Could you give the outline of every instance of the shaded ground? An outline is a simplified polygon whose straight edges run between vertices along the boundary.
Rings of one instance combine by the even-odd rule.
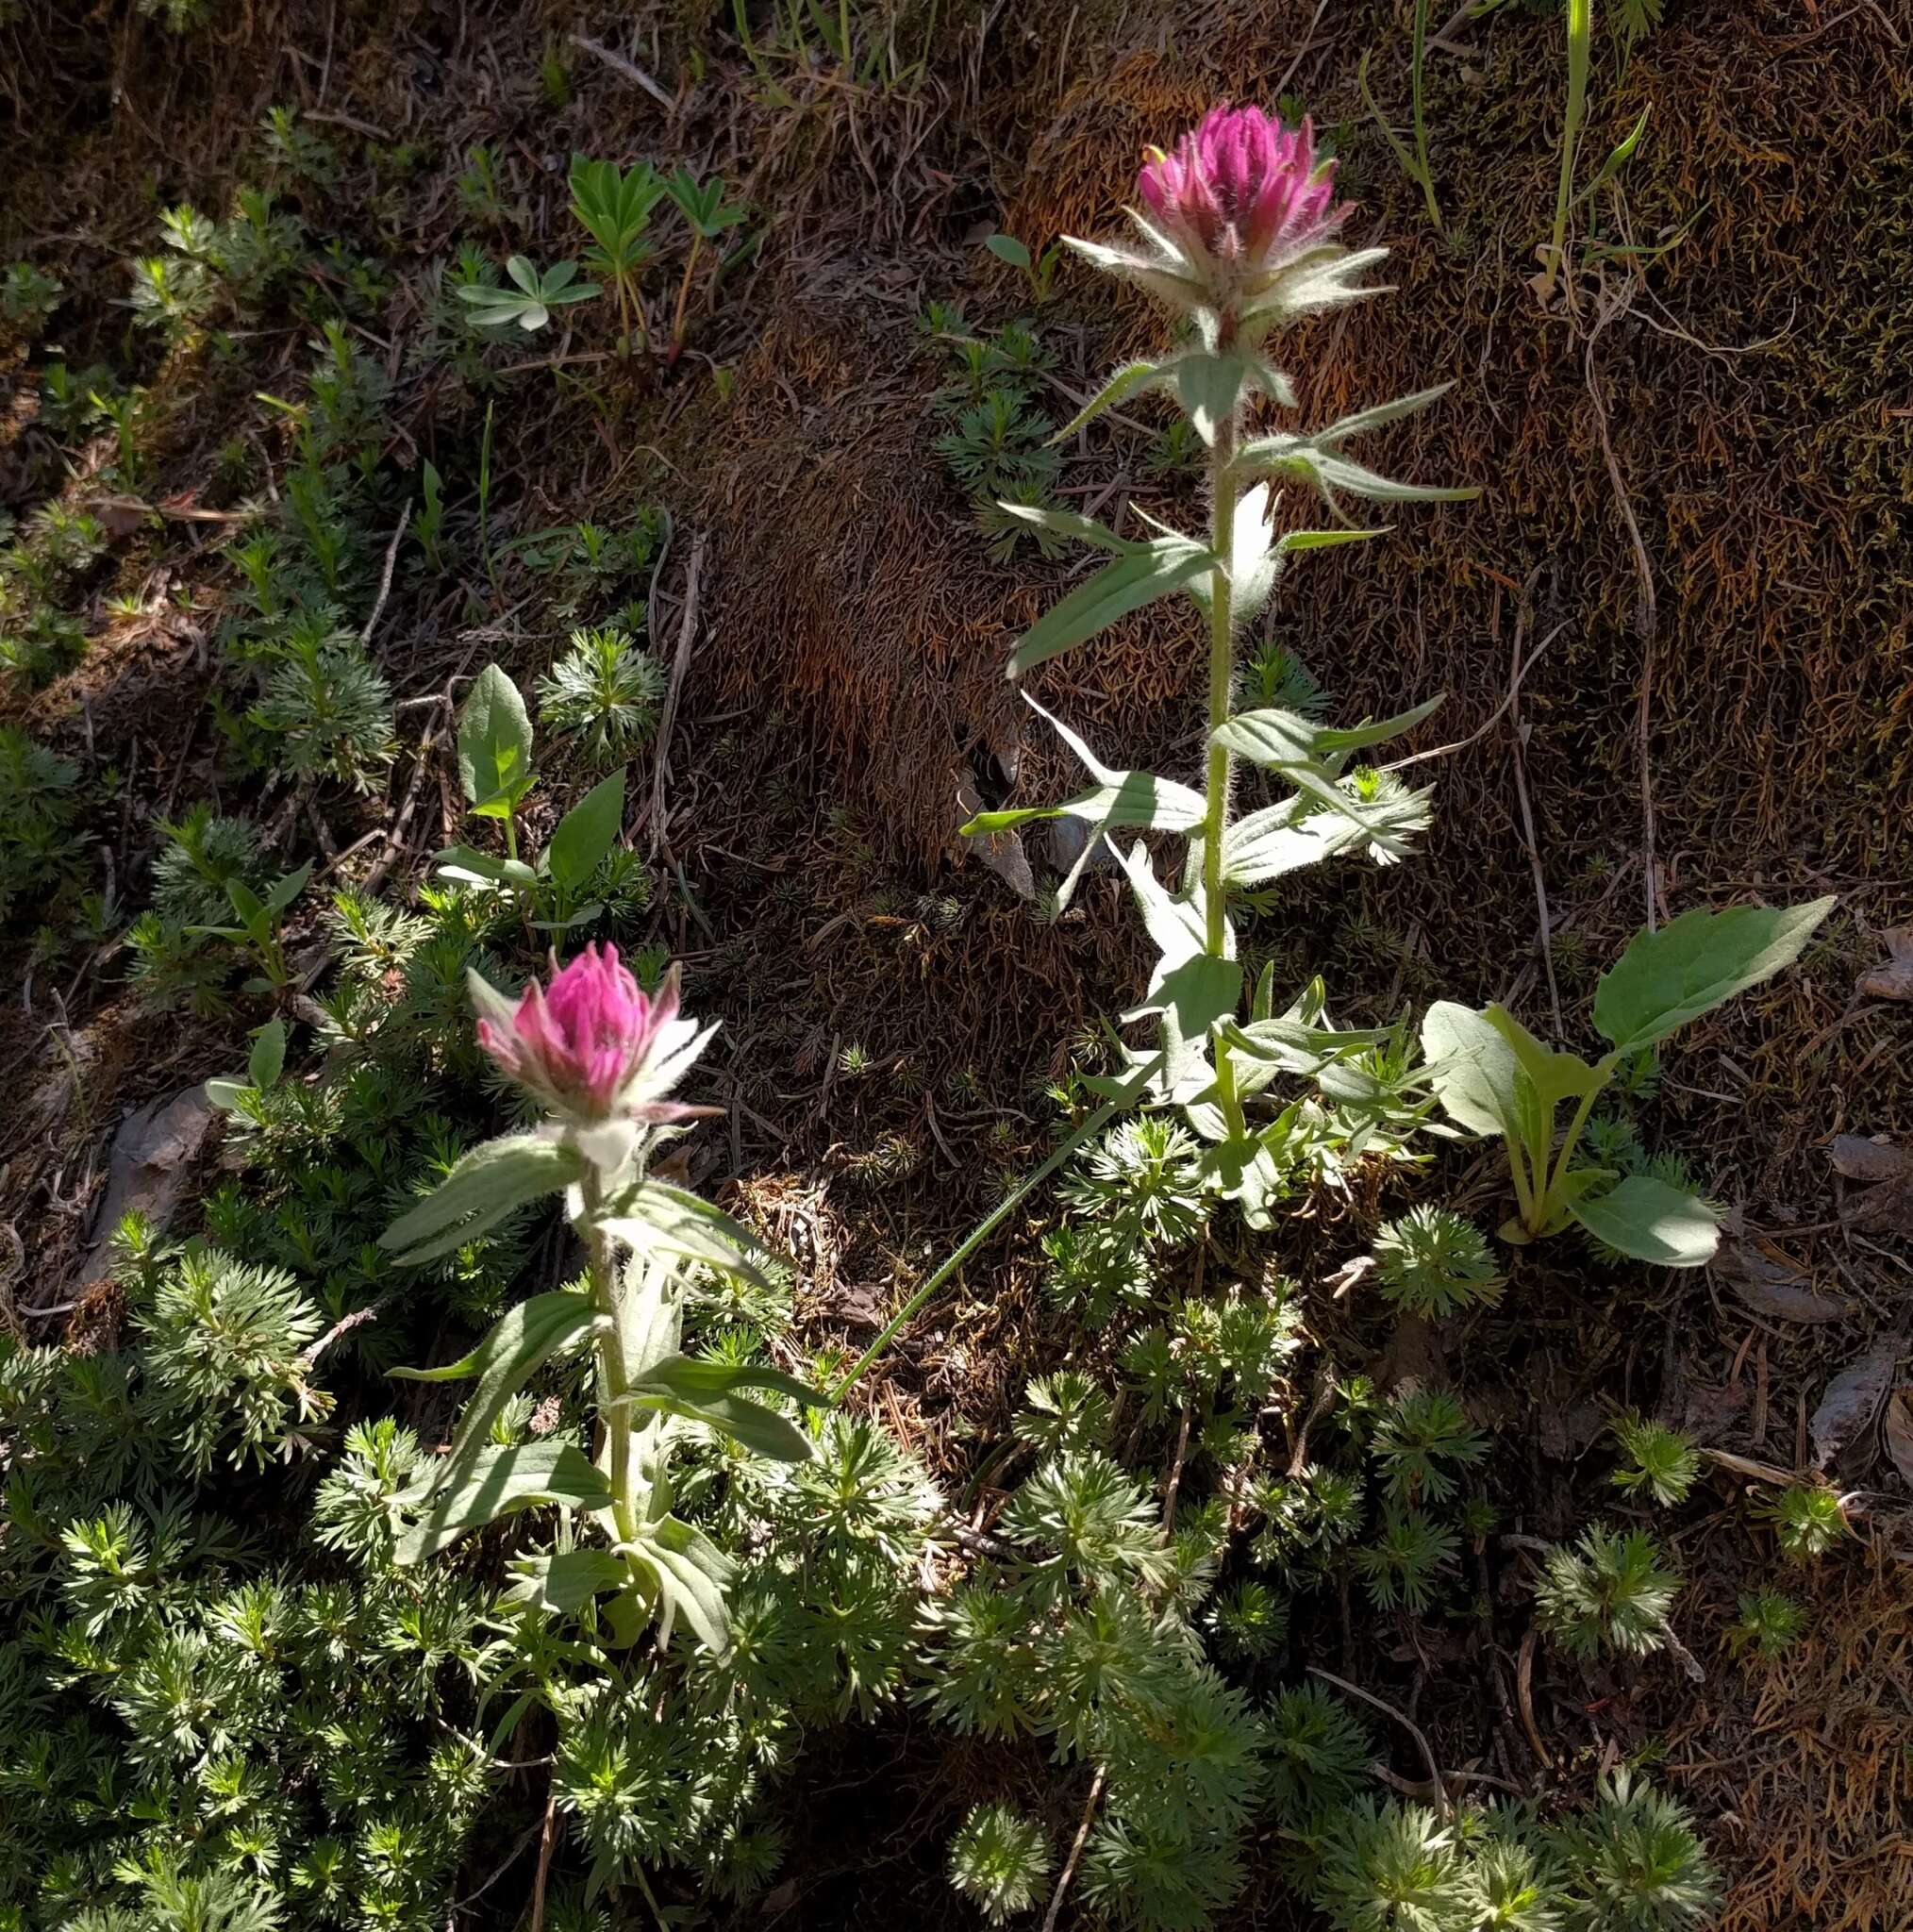
[[[1612,247],[1668,248],[1639,273],[1614,255],[1545,308],[1526,283],[1554,184],[1561,28],[1526,12],[1453,28],[1427,70],[1440,237],[1359,104],[1359,58],[1382,104],[1406,121],[1407,31],[1386,8],[1265,8],[1007,6],[898,25],[928,71],[887,92],[785,71],[772,99],[717,19],[587,25],[666,82],[704,51],[671,108],[574,47],[570,105],[540,105],[539,52],[575,23],[527,4],[231,8],[200,64],[111,8],[82,48],[16,25],[0,259],[29,252],[68,284],[64,346],[76,360],[120,346],[125,258],[150,248],[157,206],[220,203],[266,106],[287,100],[324,118],[363,193],[364,246],[404,267],[470,233],[452,184],[474,141],[505,156],[540,259],[571,251],[561,175],[568,152],[695,158],[777,216],[771,240],[654,393],[570,338],[497,414],[498,525],[520,530],[663,502],[678,527],[653,597],[660,650],[694,618],[666,820],[632,827],[678,878],[657,934],[689,958],[700,1008],[725,1016],[731,1116],[700,1155],[801,1258],[808,1330],[860,1347],[925,1262],[1044,1138],[1040,1087],[1086,1020],[1134,994],[1142,964],[1126,907],[1105,877],[1062,924],[1041,925],[953,841],[966,778],[1030,802],[1068,781],[1001,679],[1009,638],[1063,577],[1060,566],[990,565],[939,463],[915,314],[959,296],[981,322],[1017,313],[1014,280],[973,242],[994,220],[1035,242],[1111,224],[1138,157],[1218,96],[1296,95],[1335,133],[1361,238],[1387,238],[1400,291],[1294,345],[1308,420],[1448,378],[1454,393],[1377,445],[1378,468],[1484,486],[1480,503],[1407,515],[1383,542],[1309,562],[1269,621],[1353,715],[1451,693],[1415,747],[1474,739],[1443,763],[1426,856],[1384,874],[1309,877],[1254,936],[1293,979],[1320,970],[1354,1021],[1445,996],[1502,1000],[1572,1039],[1598,973],[1648,910],[1838,891],[1840,912],[1801,971],[1682,1037],[1652,1116],[1661,1139],[1847,1319],[1805,1327],[1749,1307],[1731,1274],[1590,1280],[1571,1256],[1531,1267],[1449,1366],[1533,1476],[1508,1502],[1518,1533],[1555,1536],[1587,1515],[1604,1401],[1652,1407],[1714,1448],[1792,1469],[1828,1374],[1905,1322],[1905,1245],[1844,1226],[1824,1145],[1837,1133],[1913,1134],[1913,1010],[1855,990],[1913,908],[1913,663],[1905,515],[1912,493],[1913,11],[1680,5],[1616,77],[1598,63],[1587,151],[1601,154],[1650,106],[1646,142],[1596,219]],[[1578,1790],[1604,1754],[1658,1736],[1735,1883],[1726,1925],[1879,1928],[1913,1924],[1899,1478],[1871,1452],[1847,1469],[1871,1545],[1821,1582],[1814,1634],[1786,1673],[1751,1684],[1719,1648],[1738,1591],[1773,1566],[1727,1501],[1677,1537],[1693,1582],[1679,1621],[1705,1684],[1666,1660],[1591,1681],[1540,1659],[1532,1714],[1553,1774]],[[20,1095],[0,1199],[49,1289],[76,1257],[103,1140],[121,1108],[225,1066],[225,1031],[141,1017],[105,958],[58,988],[16,970],[0,1051]],[[206,619],[169,611],[147,625],[112,619],[79,672],[24,708],[63,749],[111,758],[125,784],[114,863],[136,877],[164,808],[216,783]],[[872,1394],[945,1472],[962,1474],[1067,1330],[1032,1293],[1034,1228],[1024,1227],[913,1326]],[[791,1872],[814,1912],[847,1804],[880,1790],[896,1861],[857,1886],[867,1912],[945,1910],[940,1851],[961,1796],[912,1778],[962,1760],[900,1727],[857,1741]],[[1418,1656],[1389,1631],[1344,1630],[1333,1606],[1297,1641],[1339,1672],[1389,1686],[1443,1745],[1525,1786],[1539,1759],[1509,1697],[1515,1655]],[[1034,692],[1123,763],[1189,764],[1199,668],[1182,619],[1164,616],[1042,675]],[[395,587],[377,646],[402,699],[436,691],[478,651],[541,667],[552,643],[508,573],[482,620]],[[389,354],[405,462],[474,473],[483,401],[410,368],[420,299],[401,278],[367,336]],[[442,744],[399,759],[384,798],[322,801],[333,851],[415,806],[397,877],[450,828]],[[1067,270],[1041,325],[1075,391],[1157,326]],[[194,404],[168,425],[161,490],[219,509],[208,457],[252,404],[174,376]],[[178,521],[123,544],[114,589],[157,573],[217,599],[219,525]],[[1092,435],[1066,469],[1065,491],[1170,515],[1190,500],[1133,469],[1133,444]],[[1371,1202],[1281,1235],[1280,1263],[1309,1282],[1363,1245]],[[0,498],[24,508],[58,481],[17,398],[1,407]],[[1402,1339],[1321,1293],[1317,1331],[1378,1360]],[[837,1073],[847,1044],[923,1081]],[[1469,1206],[1491,1208],[1492,1167],[1455,1169]],[[406,140],[423,158],[396,184],[372,152]],[[930,1099],[958,1069],[975,1081],[960,1115]],[[287,329],[282,367],[306,366],[304,331]]]

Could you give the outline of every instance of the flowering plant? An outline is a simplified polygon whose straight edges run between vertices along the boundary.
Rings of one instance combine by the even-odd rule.
[[[601,1528],[610,1548],[586,1544],[515,1561],[517,1601],[572,1612],[601,1596],[614,1641],[631,1643],[655,1615],[666,1638],[678,1619],[710,1650],[725,1647],[724,1591],[732,1564],[703,1533],[672,1513],[671,1452],[687,1427],[716,1429],[756,1453],[790,1462],[807,1458],[811,1442],[784,1414],[739,1391],[771,1391],[814,1406],[820,1396],[769,1367],[707,1363],[681,1353],[684,1276],[693,1267],[763,1284],[749,1235],[711,1205],[651,1170],[657,1150],[704,1109],[670,1097],[716,1031],[680,1017],[676,969],[655,996],[644,993],[609,946],[591,946],[513,1002],[473,974],[478,1041],[498,1066],[547,1116],[536,1129],[489,1141],[464,1157],[429,1197],[400,1218],[381,1239],[401,1263],[417,1266],[448,1257],[525,1204],[559,1191],[588,1256],[584,1285],[533,1295],[508,1311],[472,1354],[443,1368],[394,1372],[421,1381],[475,1377],[478,1385],[440,1469],[408,1498],[417,1517],[397,1546],[400,1562],[421,1562],[473,1530],[525,1507],[557,1503],[579,1509]],[[582,1348],[592,1354],[598,1411],[593,1453],[562,1440],[497,1446],[491,1433],[514,1393],[545,1363]]]
[[[1174,887],[1159,882],[1143,843],[1117,851],[1159,956],[1143,1004],[1124,1019],[1155,1018],[1159,1041],[1153,1052],[1128,1051],[1123,1074],[1092,1086],[1109,1101],[1179,1106],[1206,1145],[1204,1176],[1215,1196],[1236,1201],[1250,1226],[1267,1226],[1302,1117],[1294,1105],[1265,1115],[1264,1094],[1280,1074],[1341,1079],[1389,1036],[1333,1028],[1317,987],[1278,1014],[1269,974],[1246,990],[1230,913],[1231,901],[1343,851],[1363,851],[1380,864],[1402,858],[1429,817],[1429,795],[1383,774],[1348,771],[1349,759],[1427,718],[1439,698],[1382,722],[1336,730],[1279,706],[1237,710],[1236,638],[1266,608],[1291,556],[1380,534],[1347,525],[1340,500],[1443,501],[1472,497],[1474,490],[1407,485],[1376,475],[1342,453],[1349,441],[1433,402],[1440,387],[1362,411],[1311,433],[1245,434],[1257,401],[1295,408],[1295,387],[1266,351],[1280,326],[1380,291],[1355,279],[1388,251],[1345,249],[1336,237],[1349,211],[1333,200],[1333,161],[1317,162],[1309,123],[1292,130],[1258,108],[1217,107],[1169,153],[1152,151],[1138,177],[1139,247],[1069,240],[1094,264],[1142,286],[1192,325],[1193,341],[1173,356],[1120,368],[1061,436],[1144,389],[1168,388],[1206,448],[1211,516],[1206,539],[1155,525],[1147,540],[1128,539],[1081,515],[1027,508],[1011,512],[1114,557],[1019,639],[1008,671],[1012,679],[1090,639],[1122,616],[1178,591],[1189,598],[1207,624],[1208,714],[1203,790],[1148,773],[1106,768],[1073,732],[1050,720],[1096,783],[1060,805],[983,813],[963,829],[975,836],[1064,814],[1086,822],[1090,833],[1058,895],[1066,905],[1101,838],[1125,828],[1183,836],[1189,859]],[[1318,491],[1341,526],[1274,534],[1273,484],[1296,478]],[[1292,790],[1288,799],[1234,821],[1230,802],[1237,759],[1262,765]]]

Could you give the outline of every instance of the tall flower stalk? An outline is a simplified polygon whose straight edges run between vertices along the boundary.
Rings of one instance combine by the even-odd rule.
[[[1300,1100],[1278,1106],[1271,1091],[1278,1076],[1300,1076],[1333,1093],[1354,1151],[1427,1112],[1399,1064],[1382,1065],[1392,1033],[1333,1027],[1318,983],[1279,1012],[1270,973],[1249,987],[1238,959],[1230,900],[1342,852],[1364,852],[1380,864],[1403,858],[1429,819],[1429,795],[1349,761],[1428,717],[1439,698],[1387,720],[1337,730],[1279,707],[1237,710],[1236,640],[1264,610],[1292,556],[1383,534],[1349,525],[1342,501],[1462,501],[1476,491],[1397,483],[1349,458],[1346,442],[1434,402],[1446,385],[1362,411],[1311,433],[1255,428],[1261,411],[1297,409],[1296,387],[1270,355],[1270,341],[1293,322],[1383,291],[1356,280],[1388,251],[1344,248],[1337,238],[1350,209],[1334,202],[1334,161],[1317,161],[1310,124],[1292,129],[1256,108],[1217,107],[1170,151],[1151,150],[1137,180],[1136,242],[1120,245],[1065,238],[1094,266],[1141,286],[1189,325],[1190,344],[1162,358],[1122,366],[1056,440],[1067,439],[1115,405],[1150,389],[1169,391],[1206,447],[1210,527],[1201,541],[1144,517],[1154,534],[1133,539],[1074,513],[1003,504],[1004,511],[1112,557],[1020,638],[1007,671],[1012,679],[1080,645],[1123,616],[1169,596],[1186,595],[1200,611],[1207,642],[1207,726],[1202,791],[1153,773],[1109,768],[1060,721],[1048,719],[1095,782],[1065,803],[982,813],[963,829],[986,837],[1058,815],[1085,821],[1090,834],[1056,896],[1064,907],[1104,841],[1126,873],[1158,957],[1143,1002],[1122,1019],[1157,1023],[1154,1046],[1125,1049],[1121,1072],[1088,1084],[1104,1103],[964,1245],[961,1255],[1121,1107],[1177,1107],[1204,1144],[1205,1179],[1213,1197],[1235,1201],[1249,1226],[1263,1227],[1322,1116]],[[1273,530],[1273,485],[1300,481],[1328,506],[1334,528]],[[1231,809],[1237,760],[1259,764],[1290,788],[1289,798],[1237,819]],[[1180,881],[1164,885],[1140,840],[1122,850],[1112,835],[1126,828],[1188,840]],[[905,1319],[954,1269],[954,1260],[923,1286],[852,1374],[860,1374]]]
[[[571,1612],[595,1602],[612,1641],[630,1644],[655,1618],[666,1638],[678,1622],[712,1651],[725,1647],[729,1557],[673,1511],[672,1452],[688,1428],[713,1429],[769,1457],[804,1460],[810,1440],[783,1414],[738,1391],[771,1391],[813,1405],[823,1398],[770,1368],[707,1363],[681,1353],[686,1271],[694,1267],[762,1282],[749,1236],[706,1201],[650,1172],[657,1150],[704,1110],[670,1097],[714,1032],[680,1017],[675,971],[655,997],[641,991],[612,948],[591,947],[513,1003],[474,974],[471,980],[480,1046],[545,1115],[538,1128],[481,1144],[381,1239],[403,1265],[441,1260],[530,1201],[560,1191],[588,1258],[584,1288],[535,1294],[507,1312],[473,1354],[442,1369],[394,1372],[425,1381],[474,1377],[478,1385],[439,1470],[406,1500],[416,1519],[398,1541],[398,1560],[418,1563],[498,1517],[534,1505],[567,1504],[599,1525],[608,1541],[516,1560],[518,1601]],[[592,1453],[561,1439],[498,1446],[491,1434],[512,1395],[546,1362],[584,1349],[592,1357],[597,1413]]]

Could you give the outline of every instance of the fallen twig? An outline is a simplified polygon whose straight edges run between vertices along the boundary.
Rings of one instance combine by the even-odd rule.
[[[1310,1673],[1395,1719],[1415,1740],[1428,1770],[1440,1820],[1445,1824],[1453,1814],[1443,1774],[1428,1740],[1420,1727],[1403,1712],[1370,1691],[1318,1666],[1310,1665]]]
[[[1062,1872],[1053,1891],[1043,1919],[1041,1932],[1055,1932],[1066,1893],[1080,1861],[1105,1784],[1105,1772],[1100,1766],[1095,1774],[1082,1817]]]
[[[682,620],[668,687],[659,720],[648,816],[650,851],[656,856],[663,841],[665,814],[664,794],[669,774],[670,742],[695,639],[702,564],[706,540],[702,534],[694,541],[689,563]]]
[[[624,56],[580,33],[574,32],[568,37],[573,44],[602,61],[623,76],[642,89],[670,111],[675,113],[677,102],[658,82]]]

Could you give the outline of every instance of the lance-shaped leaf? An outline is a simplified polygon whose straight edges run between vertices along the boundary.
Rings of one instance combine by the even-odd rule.
[[[1169,594],[1213,566],[1214,558],[1205,547],[1185,537],[1164,537],[1108,564],[1047,612],[1020,640],[1007,670],[1011,678],[1101,632],[1115,621]]]
[[[996,834],[1034,821],[1068,816],[1085,821],[1090,827],[1072,868],[1056,891],[1057,910],[1066,909],[1102,836],[1114,829],[1137,827],[1185,834],[1202,824],[1206,811],[1205,799],[1191,789],[1145,772],[1115,770],[1101,763],[1085,741],[1025,694],[1025,701],[1049,724],[1098,782],[1086,792],[1054,806],[1015,808],[978,814],[961,827],[961,835]]]
[[[585,1166],[576,1152],[562,1142],[536,1134],[507,1136],[485,1143],[464,1156],[431,1194],[387,1228],[379,1240],[400,1265],[415,1266],[452,1253],[535,1198],[565,1189],[582,1176]]]
[[[400,1565],[415,1564],[437,1555],[468,1533],[524,1507],[556,1503],[593,1509],[608,1504],[612,1496],[606,1477],[578,1447],[570,1443],[537,1441],[507,1447],[483,1447],[457,1468],[457,1474],[434,1486],[425,1514],[398,1537],[394,1556]]]
[[[1123,538],[1090,517],[1068,510],[1001,501],[996,508],[1018,521],[1116,555],[1136,555],[1147,549],[1147,542]]]
[[[1299,799],[1283,804],[1261,808],[1228,826],[1224,841],[1224,877],[1230,885],[1252,888],[1320,862],[1361,840],[1362,826],[1339,812],[1320,811],[1298,816]]]
[[[1156,1015],[1161,1028],[1164,1067],[1156,1085],[1163,1096],[1183,1101],[1206,1087],[1212,1078],[1207,1058],[1207,1039],[1214,1023],[1235,1012],[1242,995],[1242,971],[1234,958],[1234,935],[1224,923],[1225,958],[1206,953],[1206,916],[1199,891],[1172,896],[1155,876],[1146,849],[1139,841],[1126,856],[1118,854],[1143,912],[1145,925],[1159,956],[1143,1004],[1122,1016],[1125,1022]]]
[[[1332,509],[1339,513],[1339,495],[1344,493],[1371,500],[1391,502],[1438,502],[1472,500],[1481,492],[1475,486],[1426,486],[1401,482],[1381,475],[1304,436],[1287,433],[1254,439],[1243,444],[1233,464],[1239,475],[1256,476],[1286,475],[1310,481]]]
[[[660,1623],[659,1641],[667,1645],[674,1624],[681,1621],[702,1645],[715,1655],[724,1652],[729,1641],[725,1594],[735,1574],[734,1562],[702,1532],[669,1514],[648,1526],[638,1540],[620,1546],[623,1553],[645,1574],[654,1590]]]
[[[565,815],[553,833],[544,852],[544,862],[551,878],[563,889],[574,891],[588,883],[615,844],[622,825],[624,790],[624,775],[621,770],[601,780]]]
[[[1684,1024],[1766,979],[1793,961],[1836,902],[1831,895],[1796,908],[1733,907],[1718,912],[1698,908],[1686,912],[1656,932],[1637,934],[1621,958],[1601,979],[1595,996],[1594,1024],[1619,1053],[1632,1052],[1659,1041]]]
[[[1133,281],[1178,309],[1205,298],[1205,284],[1187,274],[1178,272],[1166,253],[1154,258],[1141,254],[1071,236],[1063,236],[1060,241],[1101,270]]]
[[[769,1365],[748,1364],[735,1365],[675,1354],[650,1366],[640,1378],[643,1386],[654,1386],[690,1400],[701,1400],[748,1388],[773,1391],[811,1407],[830,1407],[830,1396]]]
[[[474,1456],[488,1443],[492,1426],[513,1395],[547,1361],[580,1342],[594,1330],[597,1322],[589,1297],[563,1290],[534,1295],[506,1312],[475,1350],[459,1361],[432,1370],[393,1369],[391,1374],[409,1380],[439,1381],[478,1376],[478,1384],[466,1407],[436,1488],[458,1479]]]
[[[1162,366],[1147,360],[1139,360],[1120,367],[1083,408],[1048,441],[1052,446],[1065,441],[1101,414],[1133,395],[1140,393],[1163,378],[1165,372]]]
[[[1569,1199],[1568,1208],[1574,1220],[1604,1244],[1633,1258],[1674,1268],[1701,1267],[1713,1257],[1719,1243],[1719,1220],[1699,1197],[1645,1174],[1628,1175],[1606,1193]]]
[[[646,1176],[616,1200],[613,1213],[599,1222],[601,1230],[641,1253],[669,1255],[705,1266],[760,1287],[769,1287],[768,1278],[752,1256],[756,1245],[748,1232],[718,1208],[695,1194],[653,1176]]]
[[[672,1372],[672,1361],[658,1364],[613,1405],[695,1422],[730,1437],[755,1455],[790,1464],[808,1460],[814,1452],[809,1438],[785,1415],[742,1395],[719,1390],[680,1391],[675,1376],[668,1383],[659,1377]]]
[[[620,1589],[630,1579],[625,1563],[607,1550],[589,1546],[553,1554],[517,1557],[509,1565],[513,1580],[505,1598],[510,1607],[557,1614],[574,1614],[589,1600]]]
[[[1318,727],[1315,736],[1315,749],[1320,754],[1344,753],[1370,747],[1404,734],[1430,717],[1445,702],[1445,693],[1439,693],[1408,710],[1386,719],[1350,727]]]
[[[1349,438],[1374,430],[1427,408],[1456,386],[1450,381],[1350,414],[1311,434],[1308,440],[1322,447],[1332,449]]]
[[[1571,1051],[1549,1049],[1498,1002],[1485,1008],[1480,1017],[1499,1034],[1512,1052],[1520,1069],[1533,1086],[1542,1104],[1551,1109],[1567,1098],[1578,1099],[1599,1091],[1608,1078],[1608,1069],[1594,1067]]]

